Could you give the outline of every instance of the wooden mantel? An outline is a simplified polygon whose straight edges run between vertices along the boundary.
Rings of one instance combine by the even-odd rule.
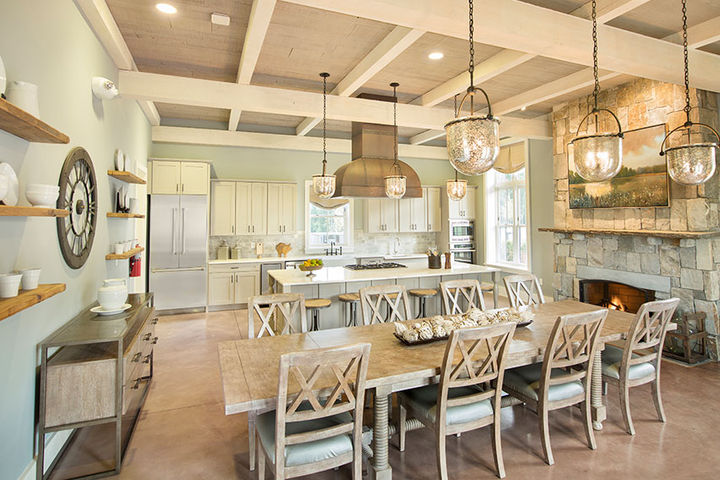
[[[643,236],[676,239],[696,239],[720,236],[720,231],[705,231],[701,232],[691,231],[677,231],[655,230],[626,230],[604,229],[565,228],[539,228],[537,231],[546,232],[572,234],[575,233],[594,235],[609,235],[632,236]]]

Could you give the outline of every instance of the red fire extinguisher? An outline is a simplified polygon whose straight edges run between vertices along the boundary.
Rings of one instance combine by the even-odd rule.
[[[141,273],[141,258],[140,253],[130,259],[130,264],[129,262],[130,270],[129,277],[140,277]]]

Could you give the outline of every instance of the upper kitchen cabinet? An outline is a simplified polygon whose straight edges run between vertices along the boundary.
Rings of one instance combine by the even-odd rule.
[[[267,192],[268,201],[267,206],[267,234],[293,233],[296,228],[295,222],[297,215],[297,185],[290,183],[267,183]]]
[[[468,186],[466,195],[463,199],[456,201],[447,199],[448,205],[448,219],[475,219],[475,202],[477,187],[473,186]]]
[[[211,235],[231,235],[235,234],[235,222],[236,214],[235,210],[236,204],[235,198],[236,192],[236,182],[226,181],[220,181],[211,183]]]
[[[441,232],[441,195],[442,191],[441,187],[423,187],[424,198],[426,199],[427,221],[427,232]]]
[[[401,199],[397,201],[398,205],[398,220],[399,232],[407,233],[414,232],[427,232],[427,200],[426,189],[423,188],[423,197],[419,198],[413,198]]]
[[[172,195],[176,194],[197,195],[207,195],[209,186],[209,164],[202,162],[168,161],[161,160],[154,160],[152,163],[152,170],[151,193]]]
[[[235,182],[236,187],[235,208],[236,213],[234,235],[250,235],[259,234],[263,235],[267,233],[267,183],[245,182]]]
[[[385,198],[372,198],[367,200],[366,207],[366,231],[369,233],[389,233],[398,232],[398,211],[397,200]]]

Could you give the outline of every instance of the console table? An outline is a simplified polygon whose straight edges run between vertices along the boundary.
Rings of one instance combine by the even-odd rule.
[[[40,343],[41,357],[39,402],[39,435],[37,480],[57,478],[96,478],[120,473],[124,455],[147,394],[153,373],[153,346],[157,342],[152,293],[129,295],[128,302],[133,306],[124,313],[111,316],[99,316],[86,309]],[[62,430],[73,430],[70,439],[46,470],[44,464],[46,435]]]

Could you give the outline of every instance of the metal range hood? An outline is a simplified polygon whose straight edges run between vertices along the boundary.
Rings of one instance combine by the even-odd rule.
[[[394,148],[394,126],[356,122],[352,122],[352,161],[342,166],[335,172],[336,184],[335,197],[386,198],[384,178],[393,173]],[[401,172],[407,177],[406,192],[403,198],[422,198],[422,192],[420,180],[416,172],[406,163],[398,161]],[[394,97],[362,94],[358,97],[391,102],[395,101]]]

